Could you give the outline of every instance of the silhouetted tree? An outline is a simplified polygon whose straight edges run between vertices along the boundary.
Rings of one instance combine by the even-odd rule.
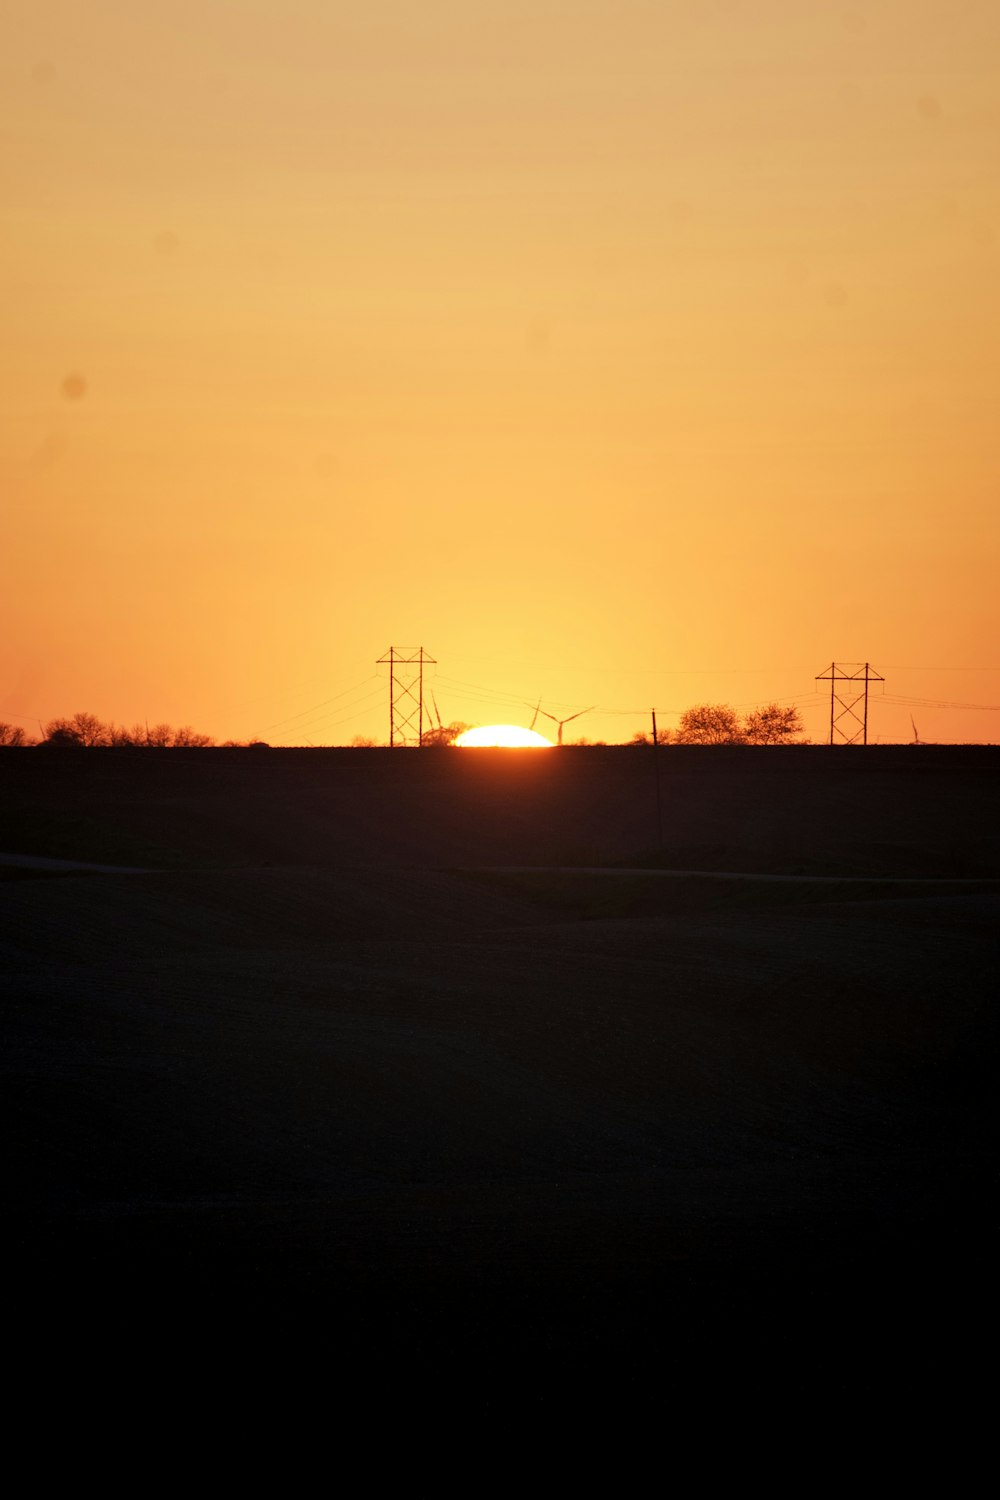
[[[145,730],[143,726],[135,726],[131,729],[112,723],[107,726],[110,746],[119,747],[136,747],[144,743]]]
[[[682,714],[679,727],[674,736],[675,744],[707,744],[744,743],[745,737],[738,715],[729,705],[715,705],[703,704],[690,708]]]
[[[212,737],[195,731],[189,726],[184,726],[174,733],[171,742],[175,748],[202,748],[209,747],[214,744]],[[263,742],[256,741],[252,744],[263,744]]]
[[[456,739],[470,727],[467,723],[455,721],[446,726],[442,725],[432,729],[423,731],[422,747],[447,747],[453,745]]]
[[[33,743],[26,735],[22,727],[0,721],[0,746],[23,746]]]
[[[803,726],[797,708],[772,703],[747,715],[743,725],[744,738],[748,744],[765,745],[788,743],[802,732]]]
[[[652,734],[636,731],[628,743],[634,746],[652,746],[653,742]],[[669,729],[657,727],[657,744],[661,746],[668,743],[674,736]]]
[[[45,726],[46,739],[50,742],[66,745],[74,745],[84,747],[107,745],[110,741],[107,727],[94,714],[79,711],[70,718],[60,718],[52,721]]]
[[[53,719],[45,728],[45,743],[58,746],[92,747],[97,746],[130,747],[164,747],[199,748],[215,744],[211,737],[185,726],[175,731],[168,723],[162,723],[151,726],[137,724],[129,728],[111,723],[105,724],[92,714],[80,712],[69,718]]]

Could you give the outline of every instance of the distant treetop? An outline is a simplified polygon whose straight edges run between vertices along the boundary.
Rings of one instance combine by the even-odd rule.
[[[771,703],[748,714],[742,720],[733,708],[724,704],[705,704],[692,707],[682,714],[679,726],[673,737],[676,744],[736,744],[769,745],[791,743],[802,733],[802,722],[797,708]]]
[[[165,723],[150,725],[138,724],[128,728],[99,720],[96,715],[86,712],[78,712],[69,718],[55,718],[45,726],[42,744],[55,747],[80,748],[105,747],[158,748],[203,748],[214,745],[212,737],[186,726],[176,729]]]

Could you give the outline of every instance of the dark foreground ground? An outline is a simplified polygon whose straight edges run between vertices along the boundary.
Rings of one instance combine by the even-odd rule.
[[[579,750],[532,755],[482,752],[3,752],[0,762],[0,851],[151,869],[144,875],[0,868],[0,933],[8,1141],[5,1195],[15,1303],[48,1360],[99,1346],[143,1380],[183,1351],[189,1369],[289,1383],[306,1367],[375,1401],[543,1413],[599,1408],[660,1415],[677,1404],[822,1397],[886,1412],[949,1399],[973,1415],[992,1279],[990,1116],[1000,850],[996,750],[663,752],[660,843],[650,752]],[[592,868],[643,863],[744,873],[736,882]]]

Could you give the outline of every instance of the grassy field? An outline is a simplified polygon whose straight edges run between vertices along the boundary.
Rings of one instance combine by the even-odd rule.
[[[547,754],[324,752],[3,753],[0,851],[144,866],[150,874],[30,873],[0,884],[9,1160],[5,1201],[19,1287],[62,1329],[100,1326],[104,1337],[215,1338],[251,1364],[317,1346],[371,1382],[433,1385],[487,1406],[543,1409],[596,1394],[652,1407],[701,1381],[778,1380],[857,1390],[893,1381],[895,1401],[966,1369],[989,1277],[989,1107],[998,893],[997,751],[664,753],[665,833],[660,843],[649,755],[624,748]],[[742,873],[736,881],[634,868],[634,863]],[[761,881],[762,873],[837,878]]]

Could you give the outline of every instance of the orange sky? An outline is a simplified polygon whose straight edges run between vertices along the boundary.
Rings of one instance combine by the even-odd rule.
[[[824,738],[828,713],[812,682],[831,660],[874,662],[894,699],[1000,705],[1000,260],[1000,9],[995,0],[490,0],[144,0],[7,0],[0,25],[4,231],[0,243],[5,358],[0,373],[0,473],[6,561],[0,619],[0,717],[25,724],[82,708],[119,721],[170,720],[226,737],[321,743],[387,733],[387,691],[374,662],[391,645],[423,644],[440,663],[433,687],[444,719],[530,721],[529,698],[562,713],[597,704],[573,729],[596,739],[628,739],[654,704],[668,727],[691,702],[800,699],[810,736]],[[937,740],[1000,740],[1000,713],[873,700],[870,738]]]

